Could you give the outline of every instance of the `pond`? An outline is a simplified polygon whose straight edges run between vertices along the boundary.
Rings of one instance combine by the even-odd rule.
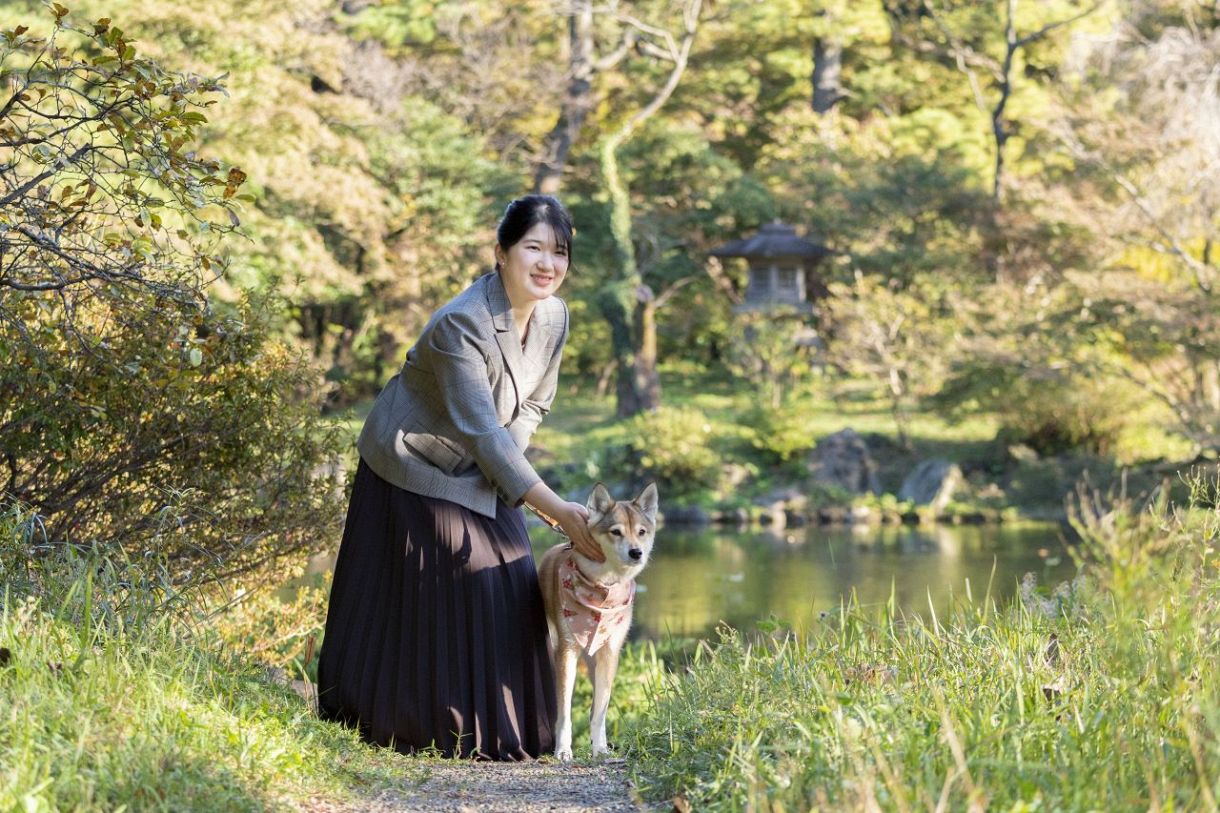
[[[1073,579],[1076,569],[1058,526],[1022,524],[993,526],[943,525],[928,527],[890,526],[858,528],[811,526],[776,531],[662,527],[651,561],[641,576],[631,638],[659,640],[667,636],[711,637],[721,621],[743,630],[754,630],[757,622],[773,615],[800,630],[853,597],[865,608],[884,606],[892,594],[901,611],[929,617],[931,606],[942,619],[952,602],[970,595],[980,602],[989,590],[999,602],[1010,600],[1024,574],[1032,572],[1043,586]],[[536,557],[561,538],[540,523],[530,528]],[[333,555],[316,557],[310,564],[309,573],[329,572],[335,560]],[[281,591],[285,599],[293,592],[289,583]]]
[[[988,591],[1001,602],[1012,599],[1024,574],[1031,571],[1043,586],[1073,579],[1076,569],[1057,525],[988,526],[943,526],[926,527],[890,526],[859,528],[810,526],[779,531],[661,528],[650,564],[640,577],[632,638],[661,640],[665,635],[710,637],[721,621],[743,630],[753,630],[757,622],[773,615],[802,630],[825,612],[834,612],[853,595],[863,607],[881,607],[893,595],[899,609],[929,617],[931,607],[943,619],[952,601],[971,595],[980,602]],[[543,527],[531,530],[537,556],[559,536]]]

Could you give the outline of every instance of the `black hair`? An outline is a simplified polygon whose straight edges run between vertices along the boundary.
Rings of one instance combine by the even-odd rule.
[[[506,208],[497,228],[497,244],[506,251],[521,240],[528,231],[540,223],[546,223],[553,231],[557,244],[567,250],[569,257],[569,272],[572,243],[575,231],[569,213],[561,203],[553,196],[532,194],[512,200]],[[498,260],[496,270],[501,270]]]

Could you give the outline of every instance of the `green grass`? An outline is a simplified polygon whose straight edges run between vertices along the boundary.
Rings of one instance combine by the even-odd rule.
[[[623,425],[614,418],[615,401],[613,392],[599,397],[587,384],[559,392],[554,407],[536,434],[536,442],[563,459],[576,459],[589,448],[623,439]],[[695,365],[673,362],[661,367],[664,404],[701,410],[716,427],[717,437],[740,437],[748,428],[741,418],[757,405],[757,393],[721,373],[710,372]],[[858,387],[821,387],[816,385],[808,391],[794,395],[794,408],[802,414],[811,447],[820,438],[849,426],[858,432],[897,439],[897,428],[886,404]],[[958,457],[983,452],[997,430],[995,422],[986,418],[974,418],[955,424],[928,412],[913,415],[910,428],[917,455]]]
[[[611,709],[610,739],[626,757],[635,784],[651,801],[681,798],[698,810],[880,809],[885,810],[1213,810],[1220,791],[1220,687],[1213,675],[1220,643],[1219,490],[1195,486],[1195,511],[1134,510],[1128,505],[1082,513],[1084,574],[1071,590],[1034,592],[1012,606],[998,607],[986,594],[967,596],[948,615],[901,616],[891,607],[874,613],[847,605],[798,637],[777,621],[761,623],[759,636],[725,629],[719,641],[631,645],[626,651]],[[430,760],[365,746],[350,730],[317,720],[295,694],[266,677],[266,664],[309,676],[325,607],[326,578],[316,576],[288,599],[261,593],[215,618],[165,585],[164,571],[66,551],[31,556],[30,519],[12,511],[0,523],[0,644],[12,653],[0,670],[0,810],[292,810],[318,799],[353,799],[426,777]],[[576,703],[578,758],[587,754],[588,681],[580,679]]]
[[[388,750],[365,748],[351,731],[318,720],[298,695],[268,678],[262,664],[248,653],[228,648],[192,606],[135,570],[98,556],[59,551],[28,557],[29,524],[13,511],[3,518],[0,545],[0,646],[10,651],[0,668],[0,811],[225,811],[299,810],[310,798],[345,799],[391,783],[401,784],[419,772],[417,763]]]
[[[750,641],[731,629],[667,677],[664,691],[626,734],[634,779],[649,800],[682,797],[697,810],[1188,810],[1215,810],[1220,790],[1220,685],[1214,678],[1220,630],[1220,575],[1215,544],[1220,528],[1215,512],[1185,515],[1139,514],[1123,507],[1085,520],[1087,564],[1076,586],[1053,597],[1032,592],[1011,606],[999,609],[985,595],[961,602],[948,617],[901,617],[891,610],[869,614],[851,605],[823,620],[822,628],[800,638],[776,628],[770,636]],[[1053,639],[1058,656],[1047,655]]]
[[[1180,442],[1153,426],[1132,427],[1126,457],[1103,457],[1079,453],[1041,459],[1011,460],[1006,445],[996,440],[999,423],[989,415],[975,415],[956,422],[932,411],[913,412],[907,427],[912,449],[902,449],[888,403],[863,381],[819,379],[792,393],[779,420],[769,424],[757,414],[758,393],[724,373],[677,360],[662,365],[663,404],[674,411],[696,411],[706,419],[707,430],[700,439],[721,469],[691,476],[693,469],[679,465],[669,474],[642,470],[639,453],[628,449],[641,441],[637,425],[616,418],[614,392],[599,397],[591,381],[563,377],[556,402],[532,441],[535,466],[551,486],[571,499],[583,499],[594,481],[623,484],[644,479],[669,480],[662,503],[697,503],[709,508],[747,508],[755,498],[804,481],[803,460],[821,438],[848,427],[867,437],[883,493],[897,494],[905,477],[921,459],[941,458],[956,462],[971,472],[956,498],[955,506],[960,512],[1048,520],[1062,519],[1064,499],[1086,473],[1093,483],[1105,489],[1126,475],[1133,490],[1148,491],[1162,478],[1139,461],[1175,459],[1185,453]],[[677,448],[686,436],[683,420],[672,420],[646,442]],[[354,441],[372,402],[363,402],[336,416]]]

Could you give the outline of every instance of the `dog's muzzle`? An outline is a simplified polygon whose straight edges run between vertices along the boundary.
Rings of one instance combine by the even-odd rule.
[[[631,548],[628,552],[628,557],[634,561],[639,561],[642,557],[643,553],[642,549],[636,548]]]

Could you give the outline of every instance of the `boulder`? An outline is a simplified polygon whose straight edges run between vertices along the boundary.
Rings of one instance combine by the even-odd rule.
[[[759,512],[759,520],[761,524],[781,528],[791,525],[801,525],[808,509],[808,497],[793,485],[775,490],[753,501]]]
[[[678,505],[669,507],[662,511],[662,519],[665,525],[702,526],[709,524],[713,517],[704,509],[697,505],[682,506]]]
[[[732,509],[716,512],[712,516],[712,521],[718,524],[725,525],[731,525],[741,527],[748,525],[750,521],[750,514],[748,510],[744,508],[739,507]]]
[[[876,465],[870,454],[868,446],[862,437],[852,429],[847,428],[823,438],[809,456],[808,466],[812,483],[837,486],[853,494],[880,493]]]
[[[929,506],[935,513],[940,513],[952,498],[954,493],[963,480],[961,469],[955,464],[944,460],[934,459],[920,462],[904,480],[897,495],[900,500],[909,500],[919,505]]]

